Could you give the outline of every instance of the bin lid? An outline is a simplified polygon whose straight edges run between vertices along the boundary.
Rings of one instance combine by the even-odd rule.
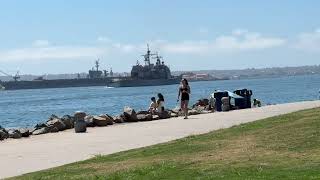
[[[233,98],[240,99],[238,98],[243,99],[244,97],[238,95],[232,92],[228,91],[226,92],[228,92],[228,96]]]

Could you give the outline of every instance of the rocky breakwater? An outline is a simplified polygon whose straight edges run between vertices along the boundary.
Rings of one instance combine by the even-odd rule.
[[[160,113],[151,114],[147,111],[140,111],[136,112],[133,108],[129,107],[125,107],[122,114],[113,117],[107,114],[95,115],[86,114],[85,112],[78,111],[73,115],[66,115],[59,117],[55,115],[51,115],[45,123],[40,123],[31,128],[6,129],[0,126],[0,141],[9,138],[19,139],[20,138],[49,133],[55,133],[69,129],[75,129],[75,132],[86,132],[87,127],[97,127],[110,126],[119,123],[130,123],[148,121],[163,119],[167,119],[169,118],[183,116],[183,112],[179,109],[165,110]],[[206,106],[202,106],[198,104],[189,110],[189,115],[195,115],[203,113],[209,113],[212,111],[208,111]]]

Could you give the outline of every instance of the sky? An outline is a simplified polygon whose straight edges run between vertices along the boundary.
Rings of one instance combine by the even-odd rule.
[[[146,44],[150,44],[151,51],[160,53],[166,63],[173,71],[223,69],[235,69],[313,65],[320,64],[320,1],[314,0],[299,1],[295,0],[271,0],[267,1],[249,0],[238,1],[234,0],[203,0],[199,1],[193,0],[113,0],[56,0],[52,1],[46,0],[12,0],[0,2],[0,70],[13,74],[18,70],[22,74],[52,74],[86,72],[92,68],[96,59],[100,59],[102,69],[112,69],[116,72],[129,72],[137,60],[143,63],[142,55],[146,50]]]

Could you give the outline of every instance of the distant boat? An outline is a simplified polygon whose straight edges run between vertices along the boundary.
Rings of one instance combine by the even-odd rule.
[[[95,61],[95,66],[89,72],[88,76],[84,78],[79,76],[78,74],[78,78],[70,79],[46,79],[42,76],[30,81],[20,80],[20,77],[18,73],[14,76],[8,74],[1,71],[0,72],[1,73],[13,78],[13,80],[9,81],[0,81],[0,84],[6,88],[1,88],[1,90],[33,89],[54,88],[79,87],[99,86],[116,87],[126,87],[149,86],[155,86],[166,85],[179,84],[182,76],[172,76],[170,69],[164,62],[161,56],[157,53],[152,53],[147,45],[147,53],[141,56],[144,58],[145,65],[140,65],[138,61],[132,68],[130,77],[114,77],[112,70],[108,71],[99,69],[99,60]],[[151,63],[151,59],[156,59],[156,64]]]
[[[147,45],[147,53],[141,56],[144,58],[145,65],[141,65],[138,61],[134,67],[133,65],[131,72],[131,76],[117,79],[113,79],[113,81],[110,85],[110,86],[115,87],[127,87],[150,86],[155,86],[166,85],[179,84],[181,80],[181,76],[172,76],[170,69],[164,62],[162,57],[157,53],[151,53],[150,48],[149,50],[149,45]],[[155,64],[151,63],[151,59],[156,59],[156,63]]]

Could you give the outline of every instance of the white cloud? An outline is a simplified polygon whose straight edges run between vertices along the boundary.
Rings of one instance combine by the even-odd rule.
[[[49,45],[49,41],[47,40],[37,40],[33,42],[32,45],[36,47],[40,47],[47,46]]]
[[[202,28],[199,28],[199,33],[202,34],[208,34],[209,33],[209,29],[204,27],[200,27]]]
[[[88,59],[95,58],[108,55],[110,53],[134,53],[138,54],[144,52],[146,48],[146,43],[140,44],[129,44],[113,42],[108,38],[104,37],[98,37],[97,40],[101,42],[109,42],[109,43],[90,45],[92,46],[74,46],[70,45],[62,46],[53,46],[46,40],[37,40],[32,43],[30,47],[0,51],[0,61],[43,60],[47,60],[60,59],[64,60],[73,59],[81,59],[79,58]],[[282,38],[272,37],[265,37],[258,33],[253,33],[246,30],[235,30],[229,35],[223,35],[217,37],[211,41],[193,41],[171,42],[167,40],[159,40],[149,41],[152,50],[168,53],[189,54],[202,54],[211,55],[217,53],[229,53],[247,51],[252,51],[278,47],[285,44],[286,40]]]
[[[157,45],[165,51],[173,53],[217,53],[246,51],[255,50],[259,50],[278,47],[286,44],[286,39],[275,37],[267,37],[263,36],[259,33],[249,32],[245,30],[237,30],[233,31],[231,35],[223,35],[218,37],[211,41],[188,41],[180,43],[164,43]]]
[[[242,34],[247,34],[248,32],[248,30],[239,28],[240,29],[236,29],[232,31],[232,35],[237,36],[244,35]]]
[[[295,48],[310,52],[320,52],[320,28],[312,32],[304,33],[302,33],[299,35],[297,40],[295,44],[294,42],[294,48]]]
[[[113,41],[110,39],[110,38],[102,36],[101,36],[97,38],[97,41],[101,43],[109,43]]]
[[[67,46],[51,46],[49,47],[37,47],[25,48],[9,50],[9,51],[0,52],[0,61],[10,61],[31,60],[38,60],[59,59],[63,59],[86,58],[94,58],[105,53],[106,53],[106,49],[102,48],[92,47],[79,47],[73,46],[75,47]]]

